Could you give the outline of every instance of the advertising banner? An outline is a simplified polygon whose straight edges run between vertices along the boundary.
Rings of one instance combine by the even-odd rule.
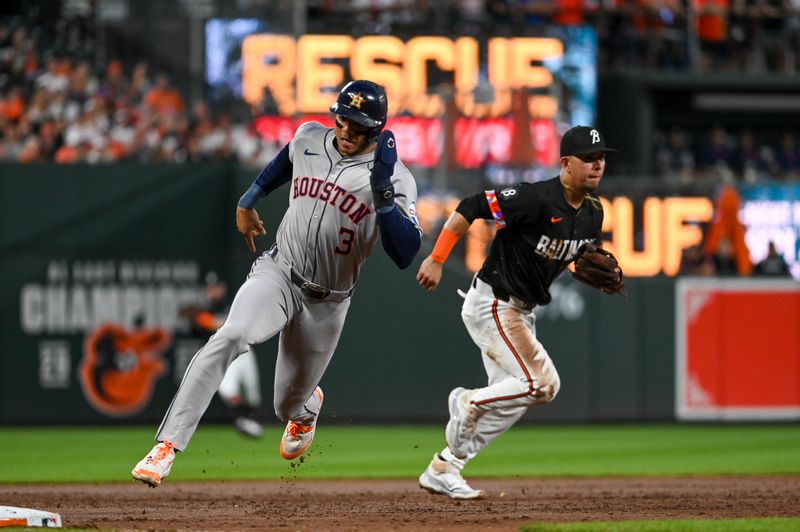
[[[229,219],[228,181],[213,164],[200,167],[127,167],[72,167],[53,172],[36,168],[26,168],[24,180],[5,175],[0,202],[0,269],[3,279],[0,301],[0,419],[11,422],[38,422],[159,419],[181,379],[186,365],[202,343],[180,312],[184,306],[203,303],[208,272],[224,276],[230,263],[226,255],[231,224],[221,224],[222,215]],[[36,196],[43,216],[31,216],[30,203],[19,199]]]
[[[745,238],[753,263],[757,264],[767,257],[770,242],[786,262],[793,277],[800,280],[800,183],[766,183],[757,185],[746,185],[741,187],[742,207],[740,218],[746,229]]]
[[[753,420],[800,419],[800,284],[791,280],[685,278],[676,283],[676,415],[681,420]]]

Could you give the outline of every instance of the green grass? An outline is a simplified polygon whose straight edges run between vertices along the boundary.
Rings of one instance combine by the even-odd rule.
[[[625,521],[546,524],[535,524],[525,525],[520,528],[520,532],[668,532],[751,532],[800,531],[800,519],[794,518],[759,518],[755,519],[720,519],[653,521]]]
[[[665,425],[529,425],[515,427],[484,450],[467,468],[469,477],[535,476],[790,474],[800,474],[800,426],[795,424],[761,425]],[[246,440],[228,426],[201,426],[186,452],[179,454],[170,479],[183,480],[318,478],[414,478],[421,472],[434,452],[444,447],[443,426],[346,426],[325,424],[323,419],[315,441],[303,463],[289,463],[279,457],[277,449],[282,427],[269,425],[262,440]],[[0,437],[0,482],[40,483],[59,482],[128,482],[130,469],[151,448],[155,427],[128,427],[1,428]]]

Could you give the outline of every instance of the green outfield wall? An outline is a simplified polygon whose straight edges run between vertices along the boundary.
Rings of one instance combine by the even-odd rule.
[[[244,279],[254,258],[235,230],[234,207],[256,172],[233,166],[207,164],[172,166],[0,166],[0,424],[158,422],[167,407],[189,360],[202,343],[177,312],[181,306],[202,300],[206,274],[216,271],[235,291]],[[376,421],[442,421],[446,416],[446,396],[454,386],[480,387],[485,379],[481,358],[461,323],[459,288],[466,290],[472,275],[458,260],[449,262],[441,287],[432,295],[417,287],[414,277],[421,258],[402,272],[378,248],[363,270],[340,344],[322,383],[326,393],[326,416],[341,423]],[[562,377],[562,391],[553,404],[529,412],[529,419],[556,421],[617,420],[666,420],[674,417],[674,280],[663,278],[629,279],[630,300],[603,295],[564,276],[553,287],[555,302],[537,312],[537,331]],[[273,420],[271,401],[277,340],[257,346],[265,403],[261,408],[264,420]],[[258,207],[269,233],[258,244],[261,251],[268,249],[288,200],[279,190]],[[205,420],[223,421],[226,414],[215,398]],[[423,252],[430,249],[430,240],[424,241]]]

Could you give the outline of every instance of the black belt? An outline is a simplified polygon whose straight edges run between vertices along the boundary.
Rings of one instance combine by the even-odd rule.
[[[284,264],[290,267],[290,276],[291,282],[299,288],[302,294],[311,299],[322,301],[329,298],[333,301],[342,301],[353,294],[354,288],[344,291],[338,291],[327,288],[307,280],[291,267],[289,263],[283,260]],[[278,253],[277,243],[266,253],[272,258],[276,260]]]
[[[529,311],[533,309],[536,305],[532,303],[523,301],[522,299],[515,296],[512,296],[505,291],[488,283],[492,290],[495,298],[499,300],[503,301],[507,303],[512,303],[511,299],[513,298],[517,304],[521,304],[524,310]],[[473,280],[473,287],[477,286],[477,276]]]
[[[291,271],[291,279],[292,283],[299,287],[302,293],[309,298],[321,301],[325,299],[331,294],[331,290],[308,281],[301,276],[292,268]]]

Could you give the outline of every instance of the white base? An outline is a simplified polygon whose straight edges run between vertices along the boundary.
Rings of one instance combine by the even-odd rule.
[[[0,506],[0,528],[7,527],[34,527],[61,528],[62,524],[60,514],[32,509],[7,506]]]

